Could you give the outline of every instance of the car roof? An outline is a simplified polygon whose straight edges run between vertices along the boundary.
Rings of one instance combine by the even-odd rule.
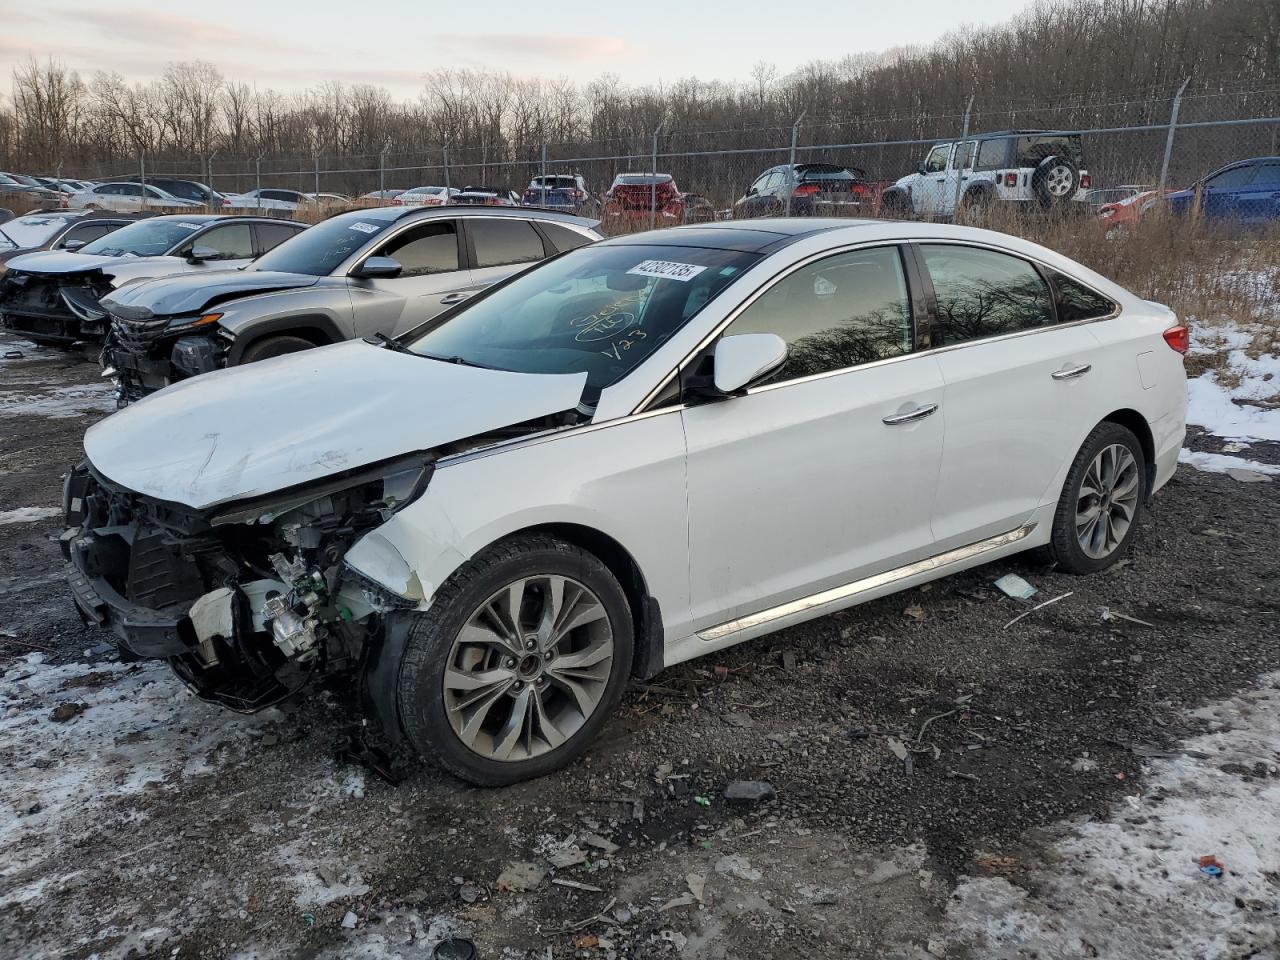
[[[601,242],[610,245],[643,245],[697,247],[733,250],[747,252],[769,252],[805,237],[842,228],[853,228],[886,222],[872,220],[836,218],[772,218],[752,220],[748,227],[739,221],[727,221],[662,229],[615,237]]]
[[[166,221],[177,221],[202,224],[218,222],[243,221],[251,221],[271,223],[296,224],[308,226],[297,221],[284,218],[258,215],[240,214],[218,214],[200,213],[186,214],[178,213],[152,217],[147,219]]]

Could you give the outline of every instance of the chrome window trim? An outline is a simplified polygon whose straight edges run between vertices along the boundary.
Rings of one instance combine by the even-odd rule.
[[[714,641],[794,615],[820,611],[824,608],[855,598],[860,595],[909,578],[938,570],[1023,540],[1036,529],[1037,524],[1033,522],[990,538],[953,549],[930,557],[768,608],[758,612],[697,631],[695,636],[704,641]]]
[[[910,238],[864,241],[833,248],[807,257],[772,278],[742,301],[716,328],[699,342],[637,405],[630,416],[644,412],[662,390],[703,350],[759,298],[793,273],[820,259],[858,249],[909,244],[945,244],[972,247],[1011,256],[1035,264],[1038,268],[1056,271],[1112,302],[1113,298],[1101,293],[1071,274],[1036,257],[988,243],[950,238]],[[1118,317],[1124,309],[1117,301],[1113,312],[1100,317],[1027,329],[910,352],[897,356],[784,381],[749,390],[749,394],[814,380],[882,364],[933,354],[941,353],[1048,331],[1107,321]],[[1049,279],[1042,276],[1056,300],[1056,294]]]

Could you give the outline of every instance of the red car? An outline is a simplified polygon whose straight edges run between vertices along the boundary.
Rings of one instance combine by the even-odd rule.
[[[1146,190],[1116,202],[1101,205],[1097,211],[1098,216],[1111,227],[1131,227],[1137,224],[1141,217],[1152,205],[1151,201],[1159,196],[1160,190]]]
[[[624,230],[642,229],[649,226],[651,211],[655,228],[680,224],[709,222],[715,219],[715,208],[705,197],[681,192],[670,174],[624,173],[616,176],[611,186],[604,196],[604,224]]]

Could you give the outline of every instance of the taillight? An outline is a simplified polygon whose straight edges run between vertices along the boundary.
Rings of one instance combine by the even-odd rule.
[[[1190,344],[1189,330],[1186,326],[1178,325],[1165,330],[1163,336],[1167,344],[1174,350],[1184,355],[1188,352]]]
[[[1080,181],[1079,186],[1086,189],[1091,186],[1091,176],[1085,172],[1080,175]]]
[[[794,196],[801,197],[817,195],[820,191],[819,185],[810,183],[806,184],[801,183],[795,187]]]
[[[1018,183],[1018,174],[1015,172],[1010,172],[1005,174],[1004,181],[1006,186],[1011,187],[1016,187]]]

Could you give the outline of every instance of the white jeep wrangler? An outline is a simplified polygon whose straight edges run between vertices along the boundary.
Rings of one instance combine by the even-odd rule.
[[[996,202],[1015,202],[1050,211],[1087,210],[1086,195],[1091,180],[1085,168],[1080,135],[1026,130],[977,135],[963,142],[945,142],[934,145],[914,174],[904,177],[885,190],[882,196],[882,208],[887,215],[951,218],[959,211],[978,209]]]

